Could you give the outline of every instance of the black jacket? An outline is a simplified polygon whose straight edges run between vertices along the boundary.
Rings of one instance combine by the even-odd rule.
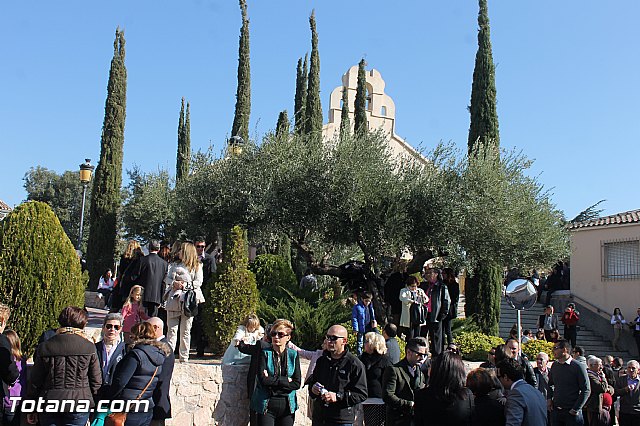
[[[102,376],[94,343],[80,335],[71,333],[57,334],[39,346],[37,356],[31,371],[27,395],[32,398],[42,397],[47,400],[63,400],[67,399],[80,400],[89,400],[92,407],[102,383]]]
[[[385,369],[392,364],[387,355],[382,355],[377,353],[369,354],[365,352],[359,357],[365,368],[367,381],[368,397],[371,398],[382,398],[383,396],[382,380]]]
[[[154,303],[158,305],[162,303],[162,299],[164,294],[164,279],[167,274],[169,264],[156,253],[151,253],[141,258],[133,274],[134,278],[134,284],[141,285],[144,289],[143,298],[143,302]]]
[[[399,315],[401,314],[402,307],[402,303],[399,299],[400,292],[405,286],[405,281],[409,274],[398,272],[393,272],[387,279],[384,286],[384,298],[387,305],[391,307],[392,314]]]
[[[170,385],[175,363],[175,353],[172,351],[165,359],[162,365],[161,371],[158,372],[158,382],[153,393],[152,398],[154,403],[153,414],[153,419],[156,420],[171,418],[171,404],[169,396],[170,389]],[[168,345],[166,337],[160,340]]]
[[[309,385],[309,394],[313,402],[313,419],[330,423],[353,423],[355,415],[354,406],[364,401],[368,395],[366,376],[364,365],[357,357],[348,351],[339,359],[333,359],[327,350],[323,355],[319,358],[312,374],[307,381]],[[322,399],[310,390],[316,382],[320,383],[329,391],[343,394],[342,398],[337,401],[326,406]]]
[[[249,399],[250,401],[255,388],[258,369],[260,361],[259,355],[263,349],[269,348],[272,344],[262,339],[251,345],[246,344],[241,340],[238,345],[238,349],[240,352],[251,356],[250,364],[247,376],[247,390]]]
[[[531,364],[526,356],[523,352],[517,359],[523,367],[524,373],[524,380],[529,384],[535,388],[538,389],[538,384],[534,370]]]
[[[213,274],[215,274],[217,270],[216,262],[214,256],[208,253],[204,252],[203,255],[204,258],[201,261],[203,265],[203,284],[207,283]]]
[[[158,376],[162,373],[161,369],[166,357],[172,352],[171,348],[167,344],[153,340],[142,340],[136,344],[134,348],[129,351],[117,366],[113,376],[111,385],[104,388],[103,392],[105,397],[111,399],[136,400],[146,386],[146,389],[139,399],[150,401],[149,409],[153,407],[152,395],[159,380]],[[153,375],[157,367],[157,373]],[[152,383],[147,387],[148,382]]]
[[[453,319],[457,317],[458,312],[458,307],[460,291],[459,283],[455,279],[450,282],[445,284],[449,294],[450,304],[448,311],[448,318]]]
[[[446,285],[441,281],[437,281],[429,290],[429,283],[423,282],[421,286],[429,298],[431,305],[431,312],[428,313],[427,318],[427,323],[433,323],[440,322],[448,316],[450,305],[450,297]]]
[[[119,342],[112,354],[109,360],[109,363],[106,367],[104,364],[104,341],[100,341],[95,343],[96,351],[102,373],[102,380],[103,386],[111,384],[111,379],[117,365],[122,359],[126,352],[126,346],[124,342]]]
[[[416,368],[416,374],[412,376],[409,372],[409,363],[405,358],[396,364],[385,369],[383,380],[383,399],[386,405],[386,420],[385,424],[389,426],[400,426],[409,425],[413,416],[413,404],[416,392],[424,387],[426,382],[426,377],[420,368]]]

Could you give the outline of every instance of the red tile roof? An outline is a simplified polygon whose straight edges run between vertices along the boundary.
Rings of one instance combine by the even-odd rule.
[[[567,228],[571,230],[574,229],[597,227],[612,225],[619,225],[636,223],[640,223],[640,209],[639,209],[598,218],[570,224]]]
[[[2,210],[9,211],[13,209],[3,201],[1,200],[0,200],[0,210]]]

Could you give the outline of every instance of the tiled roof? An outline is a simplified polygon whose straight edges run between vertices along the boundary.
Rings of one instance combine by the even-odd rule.
[[[4,202],[5,201],[0,200],[0,210],[6,211],[10,211],[13,209],[8,205]]]
[[[567,228],[571,230],[574,229],[597,227],[612,225],[619,225],[636,223],[640,223],[640,209],[639,209],[598,218],[570,224]]]

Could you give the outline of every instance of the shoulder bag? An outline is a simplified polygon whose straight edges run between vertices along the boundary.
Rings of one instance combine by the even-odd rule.
[[[124,426],[126,422],[128,412],[114,412],[108,414],[104,421],[104,426]],[[155,377],[158,370],[157,366],[150,380],[145,387],[138,396],[135,400],[139,400],[150,385]]]
[[[198,306],[196,294],[194,288],[193,283],[189,283],[186,288],[183,301],[183,314],[187,317],[195,317],[198,313]]]

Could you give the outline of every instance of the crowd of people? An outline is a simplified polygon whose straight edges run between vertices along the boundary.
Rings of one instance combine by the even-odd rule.
[[[3,383],[3,425],[38,424],[42,426],[65,425],[85,426],[88,421],[103,421],[108,415],[115,416],[117,412],[126,411],[126,426],[163,425],[166,419],[171,417],[169,390],[175,360],[172,350],[163,334],[163,321],[157,317],[149,317],[144,321],[133,324],[129,332],[130,344],[125,344],[123,335],[124,319],[120,313],[110,313],[105,316],[101,331],[102,339],[96,343],[86,337],[84,330],[89,318],[86,309],[72,306],[65,307],[58,316],[59,328],[43,332],[33,357],[33,365],[27,381],[26,357],[22,353],[20,339],[16,330],[5,329],[11,312],[7,305],[0,304],[0,378]],[[21,410],[30,402],[34,402],[29,410]],[[120,401],[123,405],[110,405],[111,401]],[[35,406],[51,408],[46,410],[35,410]],[[96,408],[103,409],[103,413],[98,413]],[[140,404],[128,405],[134,401]]]

